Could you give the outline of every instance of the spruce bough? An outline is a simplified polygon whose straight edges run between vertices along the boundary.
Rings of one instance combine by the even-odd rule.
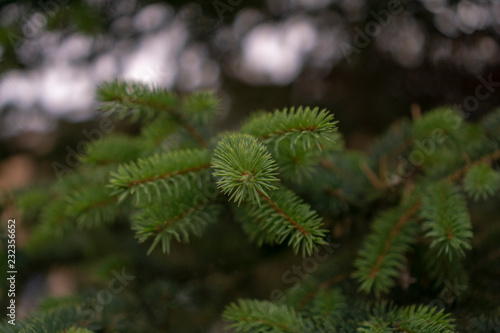
[[[314,255],[336,227],[343,236],[343,248],[351,249],[333,253],[313,274],[285,292],[279,301],[240,299],[226,307],[222,318],[237,332],[456,332],[457,324],[454,315],[429,303],[429,298],[447,296],[453,290],[453,303],[464,297],[486,297],[481,289],[474,295],[467,294],[468,276],[466,259],[474,244],[474,230],[483,235],[477,242],[480,250],[486,228],[481,223],[475,225],[468,206],[480,202],[487,204],[498,200],[500,145],[500,109],[494,110],[476,124],[465,123],[458,112],[448,108],[435,109],[410,121],[402,121],[391,127],[365,154],[345,149],[332,113],[316,108],[303,107],[256,113],[244,122],[239,131],[215,134],[213,126],[221,104],[212,92],[201,92],[181,97],[159,88],[151,89],[140,83],[116,80],[98,87],[97,97],[106,116],[140,122],[142,132],[134,137],[115,133],[87,147],[82,166],[46,190],[37,188],[20,194],[18,204],[28,216],[39,219],[26,248],[34,253],[57,232],[60,237],[73,228],[92,228],[123,220],[129,223],[139,242],[149,243],[149,254],[159,247],[168,254],[174,242],[186,243],[204,235],[204,230],[228,213],[259,246],[284,244],[304,257]],[[60,329],[92,328],[91,322],[79,319],[72,306],[64,303],[59,309],[37,314],[21,324],[22,332],[35,332],[32,325],[53,325],[53,313],[69,313],[74,326],[67,326],[62,319]],[[461,327],[474,327],[479,332],[491,323],[500,322],[491,310],[487,318],[473,313]],[[434,296],[417,298],[418,304],[398,304],[397,294],[409,290]],[[349,233],[340,222],[352,217],[357,220]],[[492,233],[500,236],[500,226],[495,222]]]

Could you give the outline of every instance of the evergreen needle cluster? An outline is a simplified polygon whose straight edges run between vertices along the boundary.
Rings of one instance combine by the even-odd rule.
[[[231,135],[221,140],[214,153],[214,158],[212,162],[212,166],[215,171],[214,176],[218,177],[217,185],[221,190],[223,194],[229,195],[229,199],[234,201],[239,204],[244,201],[248,200],[259,203],[261,197],[270,198],[266,191],[276,190],[278,188],[272,183],[278,181],[277,172],[278,166],[262,143],[255,138],[249,135]]]

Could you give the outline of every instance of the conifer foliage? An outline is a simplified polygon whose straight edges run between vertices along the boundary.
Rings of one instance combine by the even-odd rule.
[[[30,218],[40,220],[33,228],[27,247],[31,253],[41,251],[45,243],[63,238],[69,230],[94,228],[125,221],[140,243],[147,243],[149,255],[159,248],[168,256],[175,243],[186,243],[204,237],[204,231],[229,215],[257,246],[283,244],[307,260],[318,254],[334,234],[342,239],[341,249],[333,254],[312,274],[284,292],[279,300],[238,299],[227,306],[221,317],[234,332],[454,332],[459,327],[474,327],[474,332],[490,332],[487,327],[498,324],[498,303],[491,305],[490,291],[473,283],[474,292],[468,292],[469,255],[492,249],[487,240],[500,235],[498,219],[486,224],[474,220],[471,208],[475,204],[491,205],[492,216],[499,218],[498,203],[500,184],[498,162],[500,156],[500,109],[494,110],[477,124],[467,123],[457,111],[447,108],[432,110],[412,120],[404,120],[394,125],[374,143],[369,154],[346,150],[332,113],[318,108],[300,107],[253,114],[237,131],[217,134],[213,128],[222,104],[212,92],[201,92],[183,96],[135,82],[115,81],[102,84],[96,94],[103,115],[119,121],[128,120],[142,128],[138,135],[113,134],[87,146],[79,167],[58,182],[19,194],[18,205]],[[35,321],[47,331],[85,332],[94,326],[79,319],[73,308],[65,305],[25,320],[22,332],[39,332],[31,328]],[[481,315],[459,304],[464,297],[471,302],[490,302]],[[482,257],[492,266],[500,263],[494,255]],[[447,308],[438,308],[431,300],[444,298]],[[67,315],[76,324],[72,326],[64,322]],[[464,321],[457,321],[465,312],[469,318]],[[405,294],[411,302],[401,300],[400,294]]]

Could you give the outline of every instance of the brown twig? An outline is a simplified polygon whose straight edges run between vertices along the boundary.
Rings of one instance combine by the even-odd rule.
[[[367,164],[368,163],[364,162],[361,165],[362,170],[368,179],[372,184],[375,187],[380,190],[382,190],[386,188],[386,186],[376,175]]]
[[[456,171],[450,175],[445,179],[446,181],[451,182],[455,181],[462,177],[471,167],[480,163],[486,163],[490,164],[494,161],[500,159],[500,150],[497,150],[490,154],[488,154],[484,156],[480,159],[472,163],[470,161],[463,167]]]
[[[421,110],[420,106],[416,103],[412,103],[411,106],[411,111],[412,117],[415,121],[416,120],[420,118],[421,118]]]
[[[297,223],[298,222],[293,219],[286,213],[267,196],[263,193],[259,191],[258,190],[259,195],[279,214],[282,216],[300,232],[305,236],[309,234],[310,233]]]

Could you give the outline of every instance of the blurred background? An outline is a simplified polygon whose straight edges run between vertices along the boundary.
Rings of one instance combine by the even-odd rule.
[[[83,131],[98,128],[98,115],[95,110],[94,91],[99,82],[116,78],[136,80],[182,93],[200,89],[214,89],[223,102],[223,113],[217,126],[221,129],[237,129],[243,118],[253,111],[304,105],[326,108],[334,113],[348,148],[366,150],[376,136],[395,120],[411,115],[412,106],[424,111],[441,105],[452,105],[468,112],[472,121],[500,104],[500,0],[461,1],[435,0],[410,1],[344,0],[212,0],[208,1],[82,0],[1,1],[0,14],[0,188],[7,194],[38,182],[55,178],[52,162],[64,162],[68,146],[75,148],[84,137]],[[75,289],[74,274],[63,265],[53,268],[48,262],[32,266],[32,274],[25,274],[19,282],[27,290],[43,290],[47,293],[64,295]],[[271,264],[248,270],[265,280]],[[207,273],[202,269],[196,273],[182,270],[180,280]],[[232,279],[223,274],[212,279],[227,285]],[[268,296],[273,283],[252,295]],[[26,236],[19,227],[17,237],[21,247]],[[11,210],[2,212],[2,223],[15,213]],[[250,243],[248,258],[256,250]],[[277,268],[276,285],[283,269]],[[209,314],[203,323],[213,323]],[[30,312],[27,304],[20,314]],[[35,298],[34,294],[24,294],[27,299]]]
[[[270,110],[293,105],[322,106],[334,112],[349,147],[363,150],[370,140],[394,120],[409,114],[411,104],[416,103],[424,110],[444,104],[466,106],[474,119],[497,104],[500,94],[494,91],[479,103],[466,97],[475,95],[477,86],[483,83],[477,78],[500,82],[500,1],[394,0],[389,1],[345,0],[277,0],[261,1],[245,0],[181,1],[159,2],[154,1],[42,0],[37,1],[3,1],[0,11],[0,117],[1,157],[15,163],[35,159],[38,176],[48,167],[40,162],[57,159],[57,145],[80,140],[78,127],[88,128],[96,116],[93,90],[99,82],[116,78],[133,79],[183,92],[201,89],[215,89],[223,100],[224,112],[219,124],[220,128],[235,128],[247,113],[260,109]]]

